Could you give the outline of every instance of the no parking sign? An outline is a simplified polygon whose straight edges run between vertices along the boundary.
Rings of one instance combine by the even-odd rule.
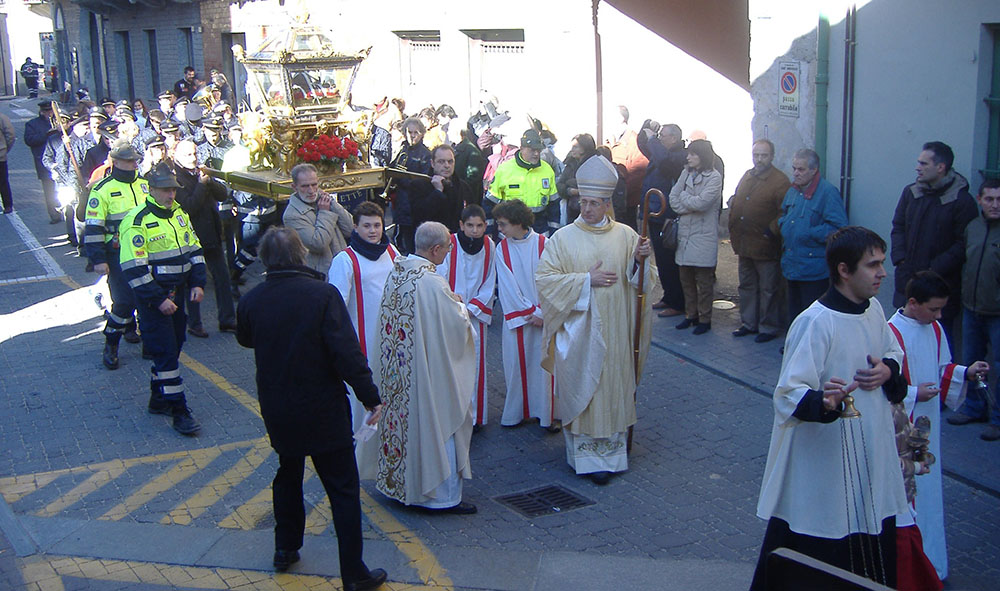
[[[779,115],[790,117],[799,117],[799,96],[800,74],[801,71],[799,62],[789,61],[791,62],[779,62],[779,76],[778,109]]]

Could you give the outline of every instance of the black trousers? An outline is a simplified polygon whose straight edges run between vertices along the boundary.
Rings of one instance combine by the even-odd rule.
[[[236,323],[235,311],[231,291],[230,275],[229,268],[221,245],[214,247],[203,248],[203,253],[208,271],[212,278],[217,309],[217,317],[219,325],[231,325]],[[188,298],[187,306],[188,310],[188,325],[193,328],[202,325],[202,320],[199,302],[192,301]]]
[[[348,447],[336,452],[309,456],[330,500],[338,545],[341,577],[343,581],[352,583],[368,578],[371,574],[362,559],[363,546],[361,524],[360,483],[353,448]],[[303,497],[303,480],[305,456],[279,455],[279,467],[272,484],[273,502],[275,518],[275,548],[282,550],[298,550],[302,546],[305,527],[305,511]]]
[[[9,182],[8,169],[8,164],[6,160],[0,162],[0,201],[5,212],[11,211],[13,207],[12,198],[12,190]]]
[[[789,314],[788,318],[789,324],[803,311],[824,294],[830,286],[829,279],[812,281],[803,281],[787,280],[788,292],[788,310]]]
[[[659,277],[664,294],[662,300],[669,307],[682,312],[685,308],[685,300],[680,280],[679,268],[675,261],[676,251],[665,248],[662,242],[661,235],[663,225],[650,220],[648,230]]]

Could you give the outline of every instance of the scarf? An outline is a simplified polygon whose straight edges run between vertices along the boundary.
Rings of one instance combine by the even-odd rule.
[[[388,237],[384,233],[378,243],[373,244],[368,242],[361,238],[357,231],[353,231],[349,239],[349,245],[354,251],[363,256],[368,260],[375,261],[379,259],[388,247],[389,243]]]
[[[460,232],[456,234],[460,247],[469,255],[476,255],[484,246],[484,237],[474,238],[469,238],[464,233]]]

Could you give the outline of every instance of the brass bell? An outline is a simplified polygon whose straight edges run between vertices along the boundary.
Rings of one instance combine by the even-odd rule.
[[[849,395],[843,399],[844,407],[840,414],[840,417],[846,419],[861,417],[861,414],[854,405],[854,397]]]

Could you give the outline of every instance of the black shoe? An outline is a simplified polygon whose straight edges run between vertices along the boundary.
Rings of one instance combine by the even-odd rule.
[[[976,422],[987,422],[988,418],[984,415],[977,417],[973,417],[963,413],[959,412],[950,416],[946,419],[949,424],[958,426]]]
[[[241,272],[232,271],[231,274],[231,285],[243,285],[246,283],[246,279]]]
[[[698,335],[704,334],[709,331],[711,327],[711,322],[707,323],[697,323],[691,334]]]
[[[698,323],[697,319],[693,319],[686,318],[674,327],[679,330],[683,330],[693,326],[697,325]]]
[[[88,262],[85,267],[85,272],[94,272],[94,266],[92,263]]]
[[[733,331],[732,334],[735,337],[742,337],[751,334],[755,334],[759,331],[749,329],[744,326],[740,326],[738,329]]]
[[[137,328],[135,324],[129,324],[125,326],[124,336],[124,340],[129,343],[134,344],[141,342],[141,338],[137,331]]]
[[[382,585],[387,580],[387,574],[384,569],[378,568],[370,571],[368,578],[353,582],[344,582],[344,591],[361,591],[374,589]]]
[[[558,433],[562,430],[562,426],[560,421],[553,421],[549,426],[543,427],[548,433],[553,434]]]
[[[465,515],[477,513],[477,507],[470,503],[462,501],[458,504],[451,507],[440,509],[432,509],[431,512],[442,514],[452,514]]]
[[[115,370],[119,367],[118,348],[118,344],[106,341],[102,356],[102,361],[105,367],[110,370]]]
[[[293,564],[297,563],[301,558],[297,550],[276,550],[273,557],[273,563],[274,569],[278,572],[285,572]]]
[[[151,390],[151,394],[147,409],[149,414],[172,415],[172,409],[170,403],[163,398],[161,393],[156,389]]]
[[[171,403],[171,413],[173,417],[173,428],[180,433],[186,435],[195,435],[200,429],[200,425],[192,416],[184,401]]]
[[[209,338],[209,333],[200,325],[196,326],[187,328],[187,332],[193,336],[200,338]]]
[[[224,332],[237,333],[237,326],[235,322],[229,323],[219,323],[219,332]]]
[[[766,333],[760,333],[755,337],[754,341],[757,343],[764,343],[768,342],[777,338],[778,334]]]
[[[588,475],[593,482],[598,485],[602,486],[608,484],[611,478],[611,472],[603,471],[595,472]]]
[[[1000,440],[1000,426],[992,424],[989,424],[983,431],[980,435],[980,438],[985,441],[995,441]]]

